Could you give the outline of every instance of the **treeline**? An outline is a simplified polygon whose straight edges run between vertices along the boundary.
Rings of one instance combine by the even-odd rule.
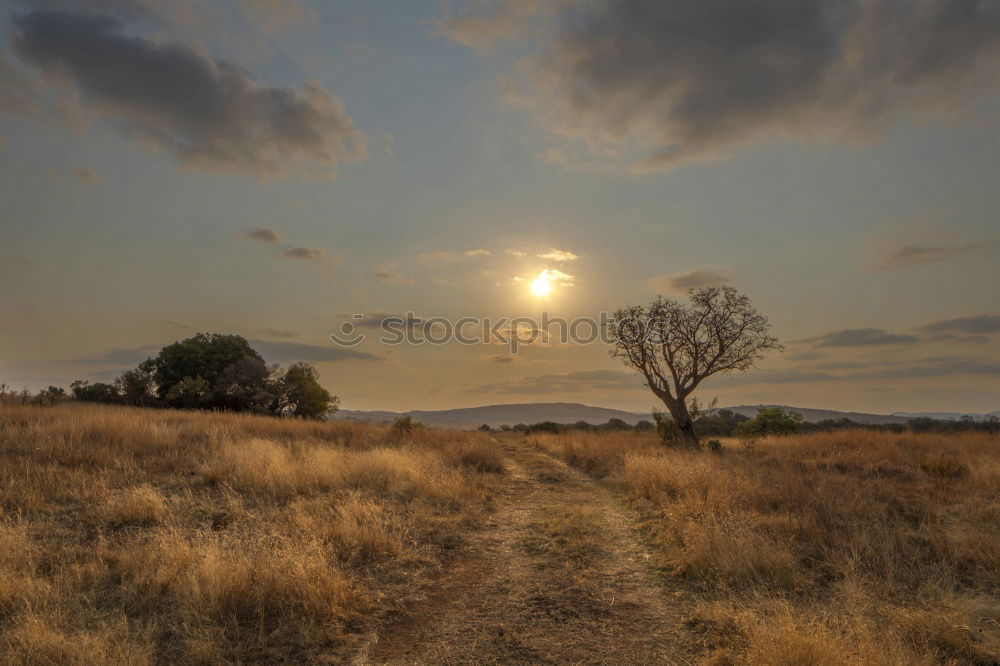
[[[124,372],[111,383],[77,380],[70,385],[70,396],[61,388],[52,386],[40,392],[33,400],[48,405],[70,397],[81,401],[147,407],[218,410],[311,418],[320,418],[337,409],[340,400],[320,385],[317,369],[306,363],[295,363],[284,368],[274,365],[268,366],[261,355],[241,336],[209,333],[199,333],[194,336],[163,347],[157,355]]]
[[[968,431],[991,432],[1000,432],[1000,419],[994,416],[981,421],[968,418],[957,420],[942,420],[923,417],[910,419],[907,423],[879,424],[862,424],[846,418],[822,420],[818,422],[804,421],[800,414],[779,408],[761,409],[754,419],[727,409],[718,409],[701,415],[693,421],[698,436],[723,437],[775,434],[788,434],[800,432],[830,432],[847,429],[865,429],[887,432],[930,432],[951,433]],[[577,431],[600,432],[629,431],[645,432],[657,431],[667,439],[672,425],[668,415],[654,413],[654,420],[641,420],[633,426],[620,419],[614,418],[603,424],[591,424],[585,421],[566,424],[547,421],[530,424],[504,425],[494,429],[485,423],[479,429],[483,431],[515,431],[527,433],[545,432],[554,433]]]
[[[634,425],[629,424],[621,419],[613,418],[602,424],[591,424],[585,421],[579,421],[569,424],[547,421],[530,424],[505,425],[498,427],[496,431],[515,431],[528,433],[541,432],[558,433],[572,431],[605,432],[628,431],[646,432],[666,429],[672,426],[669,415],[657,412],[653,414],[653,420],[641,420]],[[695,428],[699,436],[726,436],[735,434],[740,423],[752,421],[747,417],[729,410],[723,409],[701,414],[695,421]],[[479,429],[483,431],[494,430],[484,423]]]

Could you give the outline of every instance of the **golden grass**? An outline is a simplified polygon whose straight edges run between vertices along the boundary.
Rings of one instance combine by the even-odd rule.
[[[535,444],[621,489],[647,517],[661,568],[697,602],[688,625],[700,634],[711,664],[867,664],[1000,663],[1000,437],[983,434],[891,434],[862,430],[766,439],[749,451],[730,441],[721,455],[661,448],[652,436],[632,433],[535,435]]]
[[[354,637],[387,612],[396,610],[415,598],[488,506],[504,464],[487,436],[419,428],[401,438],[386,428],[352,423],[320,423],[241,415],[150,410],[71,404],[54,407],[0,406],[0,664],[92,664],[309,662],[336,659]]]

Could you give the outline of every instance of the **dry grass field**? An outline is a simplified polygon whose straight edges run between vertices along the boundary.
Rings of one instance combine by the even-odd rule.
[[[750,448],[729,441],[721,454],[662,449],[651,436],[584,433],[533,437],[539,446],[621,491],[639,509],[655,546],[657,565],[693,607],[685,623],[699,638],[708,664],[1000,664],[1000,438],[983,434],[923,435],[844,431],[767,439]]]
[[[417,429],[409,435],[381,427],[342,423],[331,424],[238,415],[71,405],[57,407],[0,407],[0,661],[13,664],[269,663],[337,660],[353,635],[365,631],[374,620],[398,612],[424,587],[481,517],[503,472],[501,458],[485,435]]]
[[[0,406],[0,658],[4,664],[400,663],[959,664],[1000,664],[1000,439],[984,435],[912,435],[856,431],[766,439],[751,447],[728,441],[721,452],[664,449],[648,434],[584,432],[528,436],[297,421],[254,416],[72,405]]]

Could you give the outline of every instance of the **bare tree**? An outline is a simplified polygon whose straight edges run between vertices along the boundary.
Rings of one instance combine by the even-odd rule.
[[[748,297],[731,287],[723,286],[692,290],[688,293],[690,305],[659,297],[647,307],[633,306],[616,311],[609,332],[613,346],[612,355],[641,373],[649,387],[668,409],[684,445],[699,446],[687,398],[704,379],[715,374],[749,370],[765,351],[782,348],[777,339],[771,335],[769,320],[754,309]]]

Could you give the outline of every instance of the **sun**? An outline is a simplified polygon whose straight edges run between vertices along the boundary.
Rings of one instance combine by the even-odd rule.
[[[545,297],[551,292],[552,286],[551,280],[547,270],[543,270],[539,274],[530,284],[530,288],[533,294],[538,297]]]

